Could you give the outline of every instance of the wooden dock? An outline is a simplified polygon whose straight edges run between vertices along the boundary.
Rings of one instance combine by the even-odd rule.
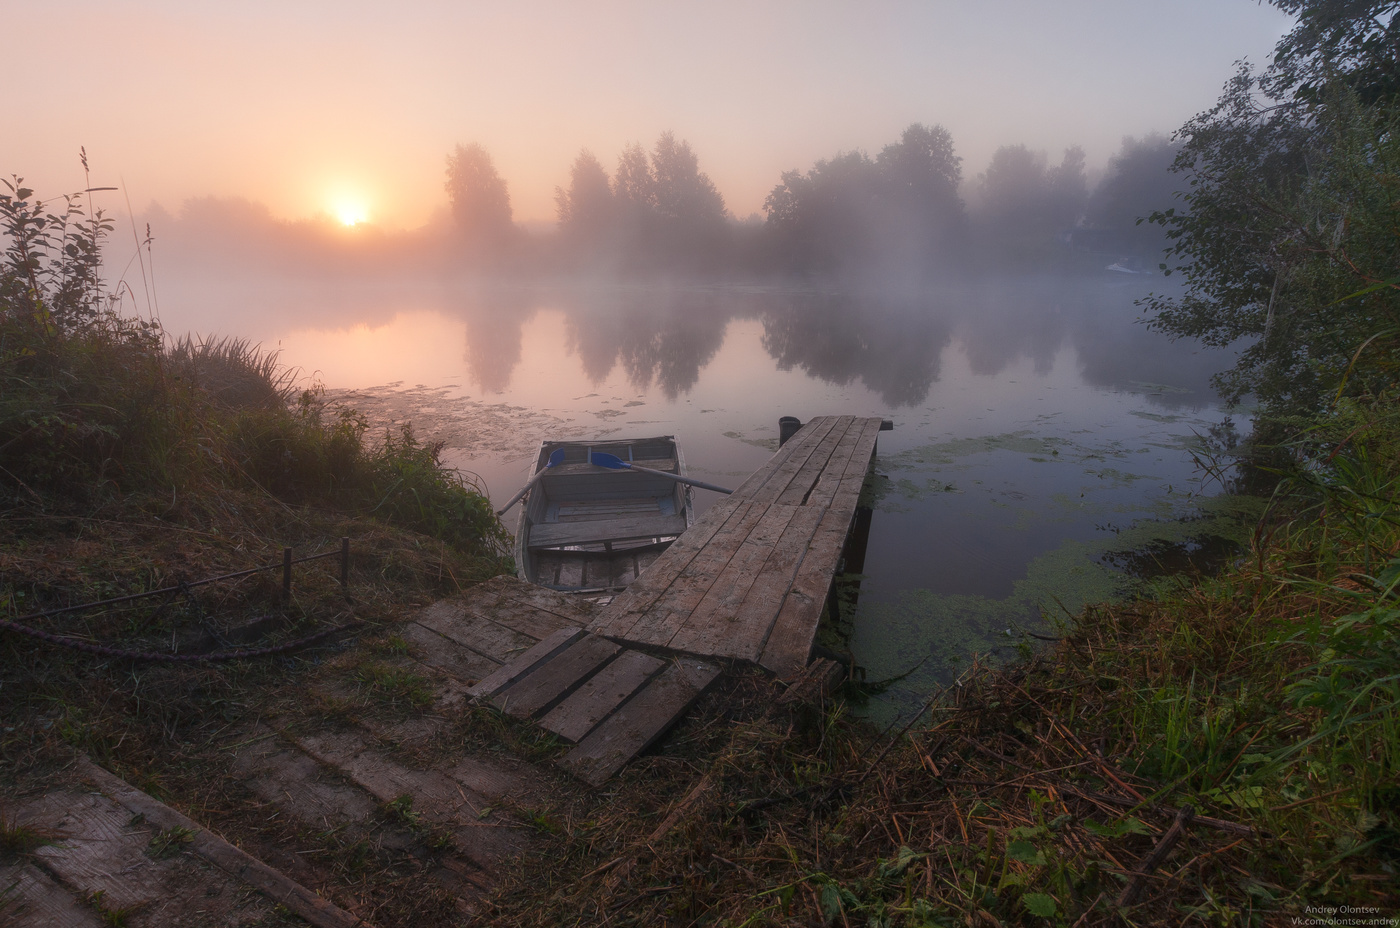
[[[787,678],[800,674],[808,664],[817,627],[855,517],[859,494],[874,455],[881,418],[815,417],[731,495],[712,507],[591,623],[589,631],[621,643],[700,656],[753,662]]]

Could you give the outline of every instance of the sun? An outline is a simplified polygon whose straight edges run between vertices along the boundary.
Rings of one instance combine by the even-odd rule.
[[[347,227],[352,227],[364,222],[368,219],[368,211],[363,203],[349,200],[342,200],[335,207],[333,213],[340,223]]]

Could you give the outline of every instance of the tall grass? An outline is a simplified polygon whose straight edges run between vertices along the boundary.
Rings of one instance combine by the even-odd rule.
[[[52,213],[15,177],[0,200],[0,416],[0,490],[26,506],[89,506],[103,497],[137,492],[194,493],[226,486],[261,491],[286,505],[315,504],[374,516],[471,550],[503,555],[507,535],[479,489],[439,463],[438,447],[419,441],[408,426],[377,441],[369,440],[365,418],[351,409],[328,406],[319,390],[298,388],[296,373],[280,364],[276,355],[235,337],[168,339],[158,322],[125,315],[116,292],[103,292],[99,275],[102,236],[109,226],[99,212],[87,217],[81,196],[68,197],[63,213]]]

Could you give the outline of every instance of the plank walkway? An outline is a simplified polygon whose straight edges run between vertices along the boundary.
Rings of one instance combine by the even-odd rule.
[[[730,496],[713,506],[587,627],[591,633],[630,645],[758,664],[787,679],[801,674],[808,664],[817,627],[856,516],[857,500],[875,452],[881,418],[815,417]]]
[[[575,628],[563,628],[471,688],[471,697],[489,702],[513,717],[534,721],[557,736],[576,745],[561,761],[564,767],[590,785],[601,785],[664,733],[719,676],[723,666],[686,655],[663,659]]]

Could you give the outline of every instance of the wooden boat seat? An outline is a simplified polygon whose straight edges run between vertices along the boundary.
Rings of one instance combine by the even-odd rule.
[[[623,518],[571,522],[541,523],[530,527],[529,547],[533,549],[614,541],[625,541],[679,535],[687,528],[684,514],[666,515],[654,514]]]

